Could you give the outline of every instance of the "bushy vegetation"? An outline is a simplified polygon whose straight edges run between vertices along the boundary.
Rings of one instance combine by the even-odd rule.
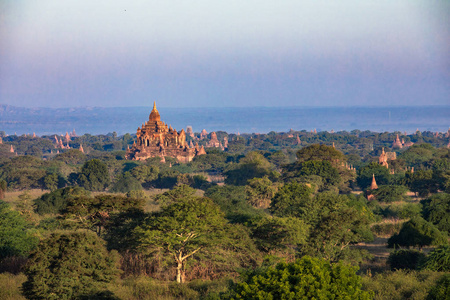
[[[4,137],[3,141],[14,145],[20,155],[11,155],[5,145],[0,145],[0,196],[5,202],[0,201],[0,272],[10,272],[17,275],[0,274],[0,298],[13,299],[25,296],[31,299],[204,299],[268,297],[324,297],[392,299],[430,299],[447,295],[448,279],[442,274],[449,271],[448,233],[449,227],[450,150],[443,147],[449,141],[428,132],[403,137],[417,144],[411,147],[395,150],[398,159],[388,161],[388,167],[378,164],[378,158],[383,146],[387,152],[396,133],[351,132],[317,133],[293,132],[301,138],[301,146],[290,133],[244,134],[240,136],[219,132],[219,137],[229,136],[229,145],[227,150],[207,149],[207,153],[184,165],[167,156],[165,164],[157,157],[142,161],[124,160],[125,148],[134,142],[131,135],[119,137],[115,135],[75,137],[70,143],[73,148],[82,143],[86,154],[73,149],[50,153],[54,136],[39,138]],[[395,249],[387,259],[386,243]],[[369,190],[374,175],[378,189]],[[424,247],[435,248],[421,252]],[[22,293],[18,289],[24,281]],[[202,146],[206,140],[197,140]]]
[[[23,283],[23,292],[26,297],[30,299],[71,299],[85,297],[93,297],[102,292],[106,292],[107,283],[113,281],[119,274],[116,263],[117,259],[113,253],[108,253],[102,240],[94,234],[89,232],[73,232],[67,233],[52,234],[49,238],[43,240],[31,254],[25,269],[25,275],[27,275],[27,281]]]
[[[356,275],[355,268],[341,264],[333,265],[324,260],[306,256],[301,259],[289,264],[283,263],[278,264],[275,268],[269,268],[266,270],[256,271],[250,274],[246,274],[243,281],[235,285],[231,293],[231,299],[332,299],[336,298],[361,299],[371,299],[371,293],[362,290],[359,276]]]

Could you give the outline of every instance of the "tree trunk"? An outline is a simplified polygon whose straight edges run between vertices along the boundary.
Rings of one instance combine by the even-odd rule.
[[[182,278],[182,262],[178,262],[177,267],[177,275],[176,280],[178,283],[182,283],[185,281],[183,279],[184,275]]]

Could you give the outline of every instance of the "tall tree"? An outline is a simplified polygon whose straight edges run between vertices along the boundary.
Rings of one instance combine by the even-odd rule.
[[[38,238],[34,236],[30,228],[32,227],[27,222],[23,216],[19,214],[19,212],[12,210],[8,204],[2,200],[0,200],[0,259],[9,256],[27,256],[30,250],[31,250],[38,244]]]
[[[23,285],[23,293],[29,299],[75,299],[83,297],[90,297],[102,291],[106,291],[106,284],[114,280],[118,276],[119,272],[116,264],[117,258],[115,254],[107,251],[102,240],[94,234],[89,232],[68,232],[64,233],[55,233],[40,243],[37,248],[30,256],[25,269],[27,280]]]
[[[314,144],[304,148],[298,151],[296,155],[299,163],[303,162],[315,160],[322,161],[328,161],[332,163],[337,163],[343,161],[345,157],[342,152],[339,151],[332,147],[324,145]]]
[[[106,164],[101,161],[97,159],[93,159],[86,162],[83,166],[80,175],[79,173],[78,181],[81,186],[88,190],[97,191],[103,191],[108,186],[110,182],[110,178],[108,170]]]
[[[138,227],[133,231],[138,240],[140,249],[151,254],[165,252],[175,264],[177,274],[176,281],[180,283],[184,282],[186,266],[186,261],[195,254],[201,251],[207,251],[212,246],[220,242],[223,235],[223,231],[227,223],[222,212],[209,198],[189,198],[185,199],[181,199],[167,206],[160,211],[153,214],[148,218],[142,226]]]

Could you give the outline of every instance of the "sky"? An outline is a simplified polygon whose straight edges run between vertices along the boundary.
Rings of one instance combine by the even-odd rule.
[[[137,106],[151,106],[154,100],[160,107],[339,106],[450,105],[450,1],[379,0],[303,1],[248,0],[244,1],[180,0],[167,1],[75,0],[0,0],[0,103],[24,107]]]

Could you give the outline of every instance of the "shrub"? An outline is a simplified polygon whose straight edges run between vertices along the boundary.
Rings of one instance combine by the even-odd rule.
[[[433,250],[426,258],[421,266],[422,269],[432,270],[433,271],[437,271],[450,272],[450,246],[446,245],[445,246],[441,246]]]
[[[2,200],[0,200],[0,259],[12,256],[27,256],[30,250],[31,250],[38,244],[38,238],[31,233],[30,226],[25,219],[19,212],[12,210],[8,204]]]
[[[123,176],[116,182],[114,184],[111,189],[112,192],[119,193],[127,193],[131,191],[139,191],[143,189],[142,186],[138,180],[127,173],[128,175]]]
[[[0,299],[5,300],[20,300],[25,299],[21,294],[20,287],[26,279],[25,275],[21,274],[15,275],[8,273],[0,273]]]
[[[421,206],[417,204],[413,203],[395,203],[391,204],[383,210],[383,216],[386,218],[392,217],[394,218],[407,219],[421,216]]]
[[[23,285],[23,293],[29,299],[71,299],[80,297],[94,295],[106,290],[106,283],[113,281],[118,274],[118,270],[116,266],[117,257],[112,253],[108,253],[102,240],[93,233],[87,232],[72,232],[70,233],[55,233],[40,243],[37,248],[30,256],[25,269],[27,280]]]
[[[395,234],[397,234],[400,232],[403,222],[404,221],[388,220],[381,223],[376,224],[371,227],[372,232],[377,236],[382,237],[390,237]]]
[[[434,195],[428,199],[421,202],[423,206],[423,218],[432,223],[440,230],[446,232],[450,235],[450,194],[444,193]]]
[[[425,258],[425,254],[416,250],[400,250],[392,252],[389,256],[388,263],[390,266],[391,270],[404,269],[410,269],[415,270],[418,266]]]
[[[450,294],[450,274],[444,274],[438,281],[435,286],[432,287],[427,297],[427,300],[442,299],[448,299]]]
[[[280,263],[274,268],[269,268],[261,272],[250,275],[243,282],[236,284],[231,294],[234,299],[309,299],[313,298],[320,299],[346,298],[351,299],[371,299],[371,293],[366,291],[361,290],[360,278],[356,273],[356,268],[342,264],[337,264],[333,265],[328,261],[316,258],[306,256],[293,263]]]
[[[399,270],[394,272],[390,271],[376,275],[372,277],[368,277],[366,276],[362,277],[362,286],[364,290],[370,290],[374,292],[374,300],[382,300],[386,299],[393,300],[416,299],[425,299],[427,296],[431,287],[435,285],[437,281],[442,275],[442,273],[426,271],[420,271]],[[435,298],[438,299],[446,299],[444,298]]]
[[[377,189],[372,191],[373,194],[379,202],[395,202],[404,200],[407,189],[405,186],[393,185],[380,185]]]
[[[34,200],[35,210],[39,215],[48,214],[56,214],[60,213],[67,207],[68,199],[80,196],[89,196],[89,192],[79,187],[67,187],[60,189],[56,190],[50,193],[47,193],[38,198]]]
[[[442,233],[432,224],[419,217],[418,218],[414,218],[407,222],[403,224],[402,228],[399,233],[389,238],[388,243],[388,247],[401,246],[409,247],[414,246],[422,247],[429,245],[434,245],[447,244],[447,237]]]

